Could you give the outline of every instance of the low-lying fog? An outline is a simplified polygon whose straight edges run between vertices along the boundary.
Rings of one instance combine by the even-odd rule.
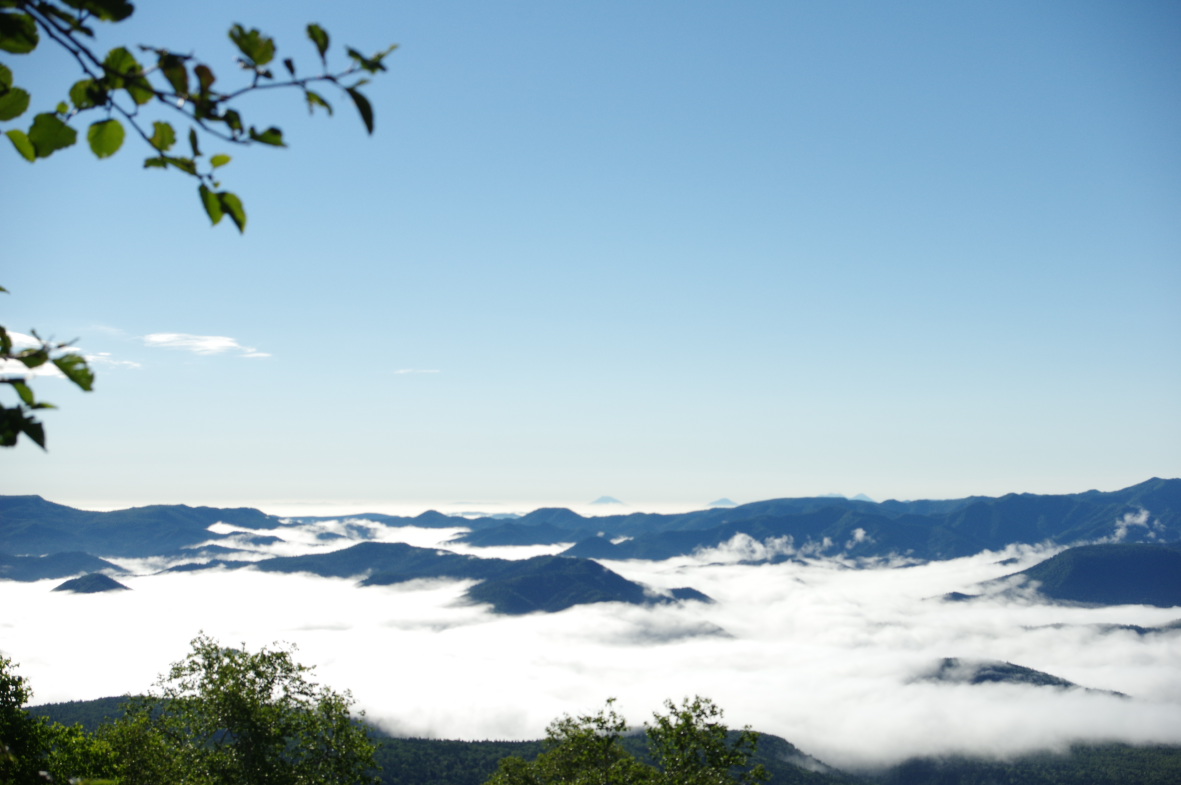
[[[1181,617],[1181,610],[1131,606],[1098,609],[1055,607],[1006,597],[961,604],[937,599],[949,591],[977,592],[977,583],[1023,569],[1052,553],[1028,548],[918,566],[855,569],[833,562],[739,564],[762,550],[758,543],[737,541],[730,548],[662,562],[603,562],[624,576],[657,587],[693,586],[714,598],[717,604],[641,607],[612,604],[581,606],[556,614],[504,618],[459,601],[468,582],[418,581],[397,586],[360,588],[353,581],[242,570],[150,574],[160,563],[117,560],[138,574],[118,579],[134,591],[89,595],[50,592],[61,581],[0,582],[0,650],[16,660],[41,703],[139,692],[188,650],[188,641],[202,630],[227,644],[295,643],[299,661],[316,666],[318,681],[351,692],[370,719],[395,734],[470,739],[537,739],[556,715],[594,710],[613,695],[625,716],[639,725],[667,698],[707,695],[724,708],[729,723],[780,735],[833,766],[864,767],[925,753],[966,752],[1007,755],[1040,748],[1062,748],[1072,740],[1181,743],[1181,631],[1144,635],[1102,627],[1109,624],[1162,625]],[[973,686],[915,680],[945,657],[1003,660],[1050,673],[1089,688],[1125,693],[1129,699],[1099,692],[998,684]],[[457,532],[340,524],[286,527],[265,556],[346,547],[360,536],[434,546]],[[561,550],[557,548],[461,549],[481,555],[522,557]],[[327,529],[346,536],[327,544],[315,534]]]

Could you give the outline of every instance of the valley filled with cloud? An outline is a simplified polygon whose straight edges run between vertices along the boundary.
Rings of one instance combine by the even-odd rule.
[[[1064,749],[1073,741],[1181,742],[1181,630],[1163,627],[1178,619],[1178,609],[1133,605],[1098,607],[1052,605],[994,581],[1040,562],[1060,549],[1026,546],[927,564],[794,557],[775,563],[757,560],[790,552],[790,542],[760,542],[740,534],[720,547],[661,561],[602,561],[609,569],[658,591],[690,585],[714,601],[640,606],[611,603],[583,604],[560,612],[505,617],[463,598],[473,581],[431,579],[360,588],[357,579],[221,569],[160,573],[175,559],[111,559],[134,573],[118,579],[133,591],[82,595],[50,591],[61,581],[0,582],[0,640],[35,690],[34,703],[86,699],[144,691],[201,630],[228,644],[290,642],[322,683],[352,692],[370,720],[396,735],[472,739],[540,738],[547,723],[561,714],[594,710],[611,696],[628,719],[639,725],[667,698],[708,695],[726,710],[729,723],[779,735],[831,765],[864,769],[922,754],[966,752],[1004,757],[1039,749]],[[565,545],[483,548],[446,542],[464,529],[431,529],[342,520],[295,524],[257,532],[218,525],[257,558],[339,550],[364,540],[402,542],[481,556],[520,558],[563,551]],[[1066,679],[1078,688],[1008,683],[967,683],[930,678],[944,659],[1010,662]],[[944,598],[951,592],[985,595],[969,604]]]

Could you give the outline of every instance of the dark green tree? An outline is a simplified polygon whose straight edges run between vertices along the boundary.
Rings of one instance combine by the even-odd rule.
[[[613,709],[614,698],[608,701],[606,708],[594,714],[575,717],[565,716],[555,721],[547,728],[546,751],[532,761],[512,756],[501,761],[499,769],[488,781],[488,785],[555,785],[571,783],[578,785],[703,785],[759,782],[768,776],[761,766],[750,766],[750,759],[757,747],[757,735],[748,729],[734,734],[721,722],[722,710],[706,698],[696,697],[682,701],[680,707],[668,700],[665,705],[667,713],[654,715],[655,722],[647,728],[649,751],[656,766],[639,760],[621,743],[628,730],[627,722]]]
[[[566,715],[548,725],[545,743],[547,750],[531,762],[514,756],[503,760],[497,773],[488,781],[488,785],[546,785],[560,783],[575,785],[608,785],[651,782],[658,772],[638,760],[620,744],[620,739],[628,729],[625,719],[614,710],[614,699],[609,699],[606,708],[594,714],[573,717]]]
[[[735,736],[722,721],[723,711],[709,699],[696,696],[691,699],[685,698],[679,707],[670,700],[665,703],[666,714],[654,713],[654,724],[648,727],[649,748],[668,781],[680,785],[709,785],[729,783],[752,783],[766,779],[767,775],[762,766],[748,767],[749,760],[757,750],[758,735],[746,727]]]
[[[133,700],[121,720],[101,730],[100,736],[112,749],[118,764],[116,774],[123,785],[167,782],[186,785],[356,785],[375,781],[375,746],[363,725],[351,714],[352,696],[315,684],[307,677],[312,668],[296,663],[289,648],[264,648],[257,652],[222,646],[203,633],[192,641],[192,651],[160,677],[151,696]]]
[[[0,656],[0,783],[7,785],[23,785],[43,782],[38,773],[44,769],[48,746],[45,722],[29,715],[25,708],[32,693],[25,678],[16,673],[15,665],[10,659]]]

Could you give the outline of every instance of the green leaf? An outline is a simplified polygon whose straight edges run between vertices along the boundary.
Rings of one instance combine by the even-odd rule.
[[[285,146],[282,137],[282,130],[273,126],[260,133],[253,127],[250,128],[249,135],[251,140],[264,144],[281,147]]]
[[[76,142],[77,136],[76,130],[65,123],[57,115],[50,113],[42,113],[35,116],[33,124],[28,134],[28,139],[32,144],[38,158],[46,158],[56,151],[71,146]]]
[[[190,175],[197,176],[197,168],[194,159],[162,155],[145,159],[144,164],[144,168],[164,168],[173,167],[181,170]]]
[[[81,354],[69,353],[54,359],[53,363],[67,378],[84,391],[93,391],[94,374]]]
[[[189,81],[188,72],[182,57],[169,52],[160,56],[158,60],[158,66],[177,94],[184,96],[189,94]]]
[[[176,136],[175,131],[170,123],[159,121],[153,122],[153,134],[150,139],[151,144],[159,151],[164,152],[170,149],[176,143]]]
[[[366,127],[369,134],[372,134],[374,129],[374,119],[372,107],[368,99],[355,88],[346,88],[346,91],[353,101]]]
[[[24,414],[20,406],[15,407],[0,407],[0,446],[14,446],[17,442],[19,437],[22,432],[44,449],[45,445],[45,436],[43,426],[34,419]]]
[[[396,49],[398,45],[394,44],[381,52],[377,53],[371,57],[367,57],[363,55],[355,49],[350,47],[346,49],[347,53],[356,63],[360,68],[370,73],[374,73],[387,70],[383,62],[384,58]]]
[[[76,109],[81,110],[107,104],[107,94],[98,83],[91,79],[85,79],[77,82],[70,89],[69,96]]]
[[[241,201],[235,194],[228,192],[219,192],[217,195],[219,199],[221,208],[227,213],[239,229],[240,233],[244,233],[246,225],[246,214]]]
[[[76,9],[93,13],[99,20],[118,22],[130,17],[134,10],[134,6],[126,0],[62,0],[64,4]]]
[[[179,169],[193,176],[197,176],[197,169],[195,160],[191,158],[187,158],[170,156],[163,156],[168,165]]]
[[[46,449],[44,428],[41,423],[30,417],[24,417],[21,431],[43,449]]]
[[[321,106],[325,108],[330,116],[333,115],[333,108],[321,95],[310,90],[304,90],[308,104],[309,114],[313,113],[315,106]]]
[[[14,83],[14,77],[12,71],[7,66],[0,62],[0,90],[11,88]]]
[[[127,80],[125,90],[137,105],[143,105],[148,103],[156,96],[156,92],[151,86],[147,79],[141,76]]]
[[[240,115],[236,110],[230,109],[224,113],[224,123],[237,135],[242,133],[243,129],[243,125],[241,121]]]
[[[20,87],[11,87],[0,93],[0,121],[10,120],[18,117],[26,111],[30,102],[30,94]]]
[[[36,154],[35,149],[25,132],[15,129],[5,132],[20,155],[28,161],[33,162],[36,158]]]
[[[35,397],[32,390],[24,382],[16,380],[12,380],[8,382],[14,388],[21,399],[27,405],[32,406],[36,404]]]
[[[46,2],[41,2],[38,7],[38,10],[63,22],[69,27],[71,31],[79,33],[88,37],[93,37],[94,34],[92,29],[82,24],[80,16],[68,12]],[[5,3],[0,3],[0,5],[5,5]]]
[[[117,119],[112,118],[95,122],[88,128],[87,137],[92,152],[100,159],[111,156],[121,148],[126,133],[121,123]]]
[[[226,165],[232,160],[231,156],[224,154],[216,154],[210,159],[210,163],[213,168],[217,168]]]
[[[247,30],[239,24],[234,24],[229,33],[229,37],[252,66],[264,66],[274,58],[275,46],[273,39],[264,35],[256,28]]]
[[[142,74],[142,68],[132,53],[126,47],[118,47],[109,51],[103,62],[103,66],[108,78],[112,83],[113,87],[119,88],[123,87],[127,78]]]
[[[0,12],[0,50],[18,54],[23,54],[33,51],[38,44],[39,38],[36,24],[32,17],[27,14],[16,12]]]
[[[195,128],[191,127],[189,133],[189,140],[193,157],[195,158],[201,155],[198,143],[198,136]]]
[[[212,225],[217,225],[223,217],[224,212],[217,194],[211,191],[205,184],[199,185],[199,194],[205,210],[211,221]]]
[[[22,351],[16,355],[15,359],[31,369],[39,367],[48,361],[48,352],[45,347],[34,349],[27,349]]]
[[[146,78],[142,67],[131,53],[124,47],[118,47],[109,51],[103,63],[106,74],[104,81],[111,89],[123,88],[137,105],[144,105],[155,97],[156,92]]]
[[[307,26],[307,33],[310,40],[315,44],[322,61],[326,63],[326,55],[329,45],[329,34],[319,25],[314,23]]]
[[[193,71],[199,83],[201,92],[208,93],[216,78],[214,74],[210,68],[203,63],[194,67]]]

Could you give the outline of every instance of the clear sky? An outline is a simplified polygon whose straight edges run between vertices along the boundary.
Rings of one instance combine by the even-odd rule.
[[[249,121],[283,126],[290,150],[236,150],[224,178],[250,212],[247,234],[209,226],[187,177],[140,169],[146,151],[130,142],[116,157],[98,162],[81,146],[32,165],[0,149],[1,324],[72,340],[97,358],[94,394],[45,378],[36,388],[62,409],[46,414],[50,452],[28,445],[0,455],[0,493],[36,493],[63,503],[323,504],[356,507],[585,502],[607,493],[639,507],[844,492],[881,499],[1114,489],[1181,469],[1181,5],[1155,2],[595,2],[209,2],[140,4],[134,18],[103,37],[103,45],[150,43],[198,53],[233,81],[231,22],[260,27],[309,68],[316,56],[302,29],[316,20],[340,43],[371,51],[399,42],[386,73],[367,88],[378,118],[372,138],[344,99],[334,118],[308,117],[299,95],[272,95],[246,106]],[[42,53],[3,57],[43,111],[79,76],[46,44]],[[166,334],[230,339],[180,343]]]

